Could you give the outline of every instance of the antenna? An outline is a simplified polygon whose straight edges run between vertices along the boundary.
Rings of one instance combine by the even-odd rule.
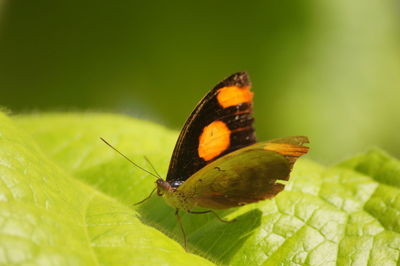
[[[148,156],[144,156],[144,157],[147,162],[151,167],[155,173],[160,179],[161,177],[151,162],[147,157]]]
[[[140,169],[157,178],[161,178],[160,177],[154,174],[140,166],[134,162],[125,155],[118,150],[109,143],[104,139],[101,136],[100,138],[101,140],[110,147],[126,159],[135,166]]]

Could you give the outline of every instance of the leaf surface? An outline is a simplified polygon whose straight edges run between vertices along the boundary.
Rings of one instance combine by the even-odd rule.
[[[198,265],[208,265],[213,264],[198,256],[185,252],[181,246],[161,232],[143,223],[140,213],[112,197],[74,177],[67,165],[55,159],[49,159],[48,152],[45,148],[41,149],[23,129],[16,127],[13,121],[1,113],[0,118],[0,239],[0,264],[7,265],[19,264],[30,265],[142,265],[185,265],[188,260]],[[74,155],[76,159],[81,160],[81,150]],[[77,163],[72,163],[71,168],[77,167]]]
[[[98,137],[103,137],[136,162],[149,169],[143,156],[147,156],[161,175],[165,176],[177,133],[154,124],[117,115],[72,113],[16,116],[13,121],[2,115],[0,126],[0,169],[1,173],[0,194],[2,208],[0,233],[2,253],[0,257],[2,263],[48,262],[46,263],[94,265],[150,264],[185,265],[189,264],[254,265],[300,264],[319,265],[353,264],[362,265],[398,265],[400,253],[400,163],[382,151],[375,149],[346,161],[334,167],[326,168],[305,159],[300,159],[296,164],[285,190],[273,199],[218,213],[228,219],[237,218],[236,222],[224,225],[211,215],[198,215],[182,214],[191,254],[186,253],[180,245],[182,237],[172,208],[167,206],[160,197],[154,196],[144,204],[135,207],[131,204],[142,199],[154,188],[154,178],[135,168],[100,141]]]

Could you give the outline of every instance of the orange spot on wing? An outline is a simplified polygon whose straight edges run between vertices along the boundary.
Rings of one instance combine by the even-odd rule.
[[[200,136],[199,140],[198,155],[206,161],[208,161],[218,156],[229,147],[230,143],[230,136],[231,132],[224,122],[220,121],[214,121],[204,128]]]
[[[302,155],[307,153],[309,149],[309,147],[297,145],[281,143],[267,143],[264,147],[265,150],[268,150],[276,152],[285,156],[294,156],[298,157]]]
[[[218,91],[217,99],[220,105],[224,108],[230,107],[231,106],[235,106],[239,104],[246,103],[251,103],[253,98],[253,94],[250,90],[250,86],[239,87],[235,86],[228,86],[220,89]]]

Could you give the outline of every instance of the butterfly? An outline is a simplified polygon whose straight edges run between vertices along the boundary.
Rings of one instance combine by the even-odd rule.
[[[165,180],[159,177],[156,181],[156,187],[148,197],[139,203],[151,197],[154,191],[165,199],[166,203],[175,208],[177,218],[183,234],[185,249],[187,245],[186,237],[179,212],[184,211],[195,214],[212,213],[223,222],[228,222],[219,217],[213,210],[231,208],[272,198],[285,188],[281,181],[287,181],[294,164],[297,159],[308,152],[309,148],[303,144],[309,143],[308,138],[303,136],[280,138],[262,142],[256,142],[255,131],[253,127],[254,118],[252,117],[253,95],[248,74],[244,72],[239,72],[230,76],[219,83],[199,102],[187,120],[180,133],[170,161],[169,169]],[[199,208],[206,209],[203,211],[194,211]],[[147,172],[152,173],[133,163]]]

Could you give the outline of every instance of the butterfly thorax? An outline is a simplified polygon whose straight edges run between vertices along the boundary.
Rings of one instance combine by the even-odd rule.
[[[173,207],[178,209],[189,210],[193,209],[195,206],[183,192],[184,191],[177,190],[177,185],[176,187],[172,186],[175,184],[170,184],[170,183],[160,178],[156,181],[157,189],[157,193],[158,195],[163,197],[167,203],[169,205]]]

